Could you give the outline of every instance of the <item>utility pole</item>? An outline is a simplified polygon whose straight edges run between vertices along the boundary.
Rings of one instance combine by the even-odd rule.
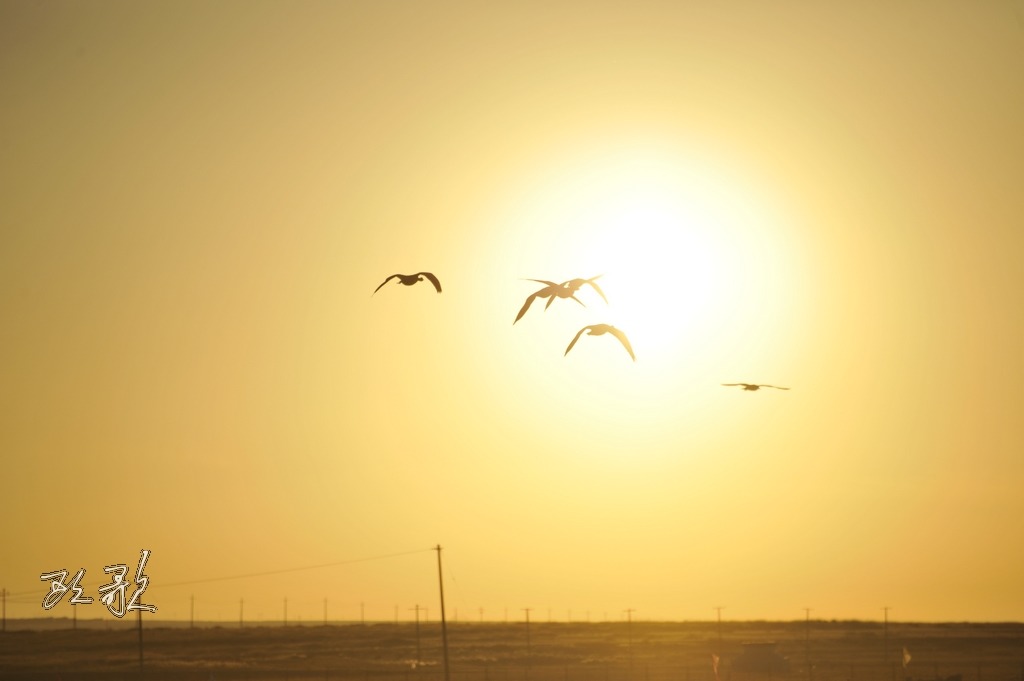
[[[243,615],[244,599],[240,599],[239,618],[239,627],[242,628],[243,626]]]
[[[443,648],[444,670],[445,681],[450,681],[450,676],[448,646],[445,611],[445,605],[443,583],[441,559],[441,553],[442,547],[438,544],[435,548],[437,555],[439,585],[441,612],[441,621]]]
[[[323,598],[323,618],[324,626],[327,626],[328,615],[327,598]]]
[[[721,612],[724,606],[715,606],[714,608],[717,612],[717,632],[719,653],[721,653],[722,641],[721,616]]]
[[[360,621],[361,625],[365,625],[365,603],[361,601],[360,606]]]
[[[805,620],[806,624],[805,633],[805,664],[807,671],[807,675],[808,681],[811,679],[811,668],[809,658],[809,645],[810,623],[809,615],[811,610],[809,607],[805,607]]]
[[[420,638],[419,615],[421,608],[418,604],[411,610],[415,610],[415,622],[416,644],[416,661],[418,667],[421,663],[421,647]]]
[[[190,597],[190,629],[194,628],[194,593]]]
[[[633,659],[632,642],[631,619],[631,615],[635,610],[631,608],[625,610],[627,617],[627,633],[628,645],[629,667],[629,677],[632,678]]]
[[[529,615],[532,608],[524,608],[526,628],[526,642],[527,650],[525,675],[528,677],[529,675],[531,656],[530,633],[529,628],[530,622]]]
[[[140,677],[144,674],[143,638],[142,613],[142,607],[137,610],[138,616],[138,637],[139,659],[139,665]]]
[[[6,588],[0,590],[0,594],[2,594],[2,601],[3,605],[2,612],[2,628],[0,628],[0,631],[5,632],[6,630]]]
[[[888,612],[890,608],[889,606],[885,606],[882,608],[884,613],[883,632],[883,639],[884,643],[883,654],[883,661],[886,666],[888,662]]]
[[[531,653],[530,638],[530,620],[529,615],[532,609],[533,608],[522,608],[525,613],[526,635],[527,657],[529,658]]]
[[[283,627],[287,627],[287,596],[283,600]]]

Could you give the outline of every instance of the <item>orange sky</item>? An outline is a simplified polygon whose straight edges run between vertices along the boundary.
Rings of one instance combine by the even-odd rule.
[[[919,620],[1019,620],[1024,609],[1022,522],[1024,292],[1024,5],[1020,2],[516,2],[247,2],[0,2],[0,284],[0,450],[4,451],[0,569],[9,617],[72,616],[67,599],[45,612],[43,572],[85,568],[86,595],[95,595],[108,563],[134,563],[149,548],[147,597],[162,618],[208,618],[269,618],[320,620],[326,597],[331,618],[411,619],[417,603],[438,612],[434,544],[443,544],[449,616],[574,619],[712,619],[719,605],[728,619],[849,618]],[[591,288],[511,321],[539,280],[598,276],[607,304]],[[583,337],[567,356],[564,348],[581,327],[614,323],[630,337],[636,362],[609,336]],[[388,274],[432,270],[445,290],[391,284],[370,295]],[[743,392],[733,382],[771,383],[792,389]],[[111,617],[98,603],[78,607],[78,618]]]

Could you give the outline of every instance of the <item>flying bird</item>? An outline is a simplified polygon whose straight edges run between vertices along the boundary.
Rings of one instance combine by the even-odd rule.
[[[578,291],[583,285],[588,284],[608,303],[607,298],[601,289],[594,281],[604,275],[600,274],[596,276],[588,279],[577,278],[564,282],[561,284],[574,292]]]
[[[566,281],[559,284],[551,281],[534,279],[528,280],[546,284],[544,288],[532,294],[527,299],[513,323],[514,324],[523,316],[535,299],[539,297],[549,299],[545,305],[545,311],[556,298],[570,298],[585,306],[575,295],[583,285],[590,284],[607,303],[607,298],[595,281],[600,275],[587,279],[577,278]]]
[[[575,296],[575,290],[567,288],[564,284],[559,284],[544,280],[528,279],[531,281],[546,284],[545,287],[528,296],[524,304],[517,315],[513,323],[514,324],[521,319],[537,297],[549,299],[545,309],[548,307],[555,298],[570,298],[584,306],[586,305]]]
[[[616,337],[622,344],[634,361],[636,360],[634,352],[628,339],[622,331],[613,326],[606,324],[596,324],[583,327],[575,336],[569,344],[564,354],[567,355],[585,331],[588,335],[595,336],[610,333]]]
[[[441,285],[437,277],[433,274],[429,272],[421,272],[409,275],[401,274],[394,274],[385,279],[375,290],[374,294],[387,283],[394,278],[398,278],[400,283],[407,286],[411,286],[421,281],[425,278],[431,282],[439,294],[441,291]]]
[[[734,384],[721,384],[724,386],[741,386],[744,391],[756,391],[763,387],[768,388],[773,388],[783,390],[789,390],[789,388],[765,384],[732,383]]]

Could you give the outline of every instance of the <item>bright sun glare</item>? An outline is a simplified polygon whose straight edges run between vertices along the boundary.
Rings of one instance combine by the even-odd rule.
[[[544,266],[551,276],[586,277],[602,274],[598,282],[608,296],[608,307],[588,290],[588,309],[628,333],[639,361],[667,368],[699,364],[705,367],[729,367],[731,353],[751,353],[751,338],[757,337],[760,352],[786,327],[792,293],[791,258],[774,217],[750,190],[737,185],[737,181],[679,156],[643,147],[584,156],[551,172],[532,190],[520,219],[534,231],[518,244],[547,254]]]

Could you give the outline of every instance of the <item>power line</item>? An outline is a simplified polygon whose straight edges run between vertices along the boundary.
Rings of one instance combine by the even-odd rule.
[[[321,564],[270,570],[259,572],[165,583],[154,584],[162,589],[181,586],[258,577],[310,570],[349,564],[374,561],[426,552],[435,550],[432,548],[427,548],[376,556],[330,562]],[[7,591],[6,596],[11,603],[28,603],[33,601],[38,594],[39,589],[29,591],[13,592]],[[102,582],[83,582],[80,586],[94,586]]]
[[[325,563],[316,565],[270,570],[261,572],[201,579],[175,582],[167,584],[159,583],[160,588],[167,588],[179,586],[257,577],[331,567],[340,565],[379,560],[426,552],[435,549],[419,549],[416,550],[370,557]]]

